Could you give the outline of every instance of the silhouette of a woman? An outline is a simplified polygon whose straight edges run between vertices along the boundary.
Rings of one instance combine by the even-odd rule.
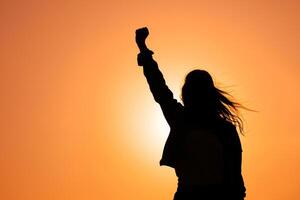
[[[237,109],[241,105],[230,100],[227,93],[215,87],[213,80],[209,73],[203,70],[196,70],[192,71],[186,76],[184,85],[182,89],[182,97],[183,105],[173,98],[173,94],[167,86],[156,62],[152,57],[153,52],[147,48],[145,41],[149,33],[147,28],[136,29],[136,41],[140,51],[138,55],[138,64],[143,67],[143,71],[155,100],[161,107],[163,113],[170,127],[170,132],[164,147],[163,154],[159,165],[165,165],[174,168],[178,179],[178,187],[173,200],[218,200],[222,199],[235,200],[240,200],[244,199],[246,190],[244,186],[243,178],[241,173],[242,153],[242,148],[236,128],[237,126],[242,133],[242,122],[237,113]]]

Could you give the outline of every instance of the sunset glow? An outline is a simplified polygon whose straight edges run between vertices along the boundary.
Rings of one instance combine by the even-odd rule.
[[[176,98],[180,101],[180,91],[185,75],[192,69],[201,68],[210,72],[219,86],[232,94],[244,105],[259,112],[242,111],[245,122],[245,136],[241,136],[243,147],[243,173],[247,190],[247,200],[299,200],[300,170],[300,128],[299,124],[300,100],[300,13],[300,1],[257,1],[203,1],[199,0],[175,1],[139,1],[135,0],[121,1],[67,0],[54,1],[16,1],[0,1],[0,89],[1,93],[0,168],[0,199],[7,200],[167,200],[173,198],[177,182],[173,169],[159,166],[159,161],[169,128],[161,112],[159,105],[155,103],[142,72],[142,68],[137,66],[136,57],[138,50],[135,45],[134,34],[136,28],[147,26],[150,31],[148,45],[155,52],[154,56]]]

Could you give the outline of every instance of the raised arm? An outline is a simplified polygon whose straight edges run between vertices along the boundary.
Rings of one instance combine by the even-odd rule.
[[[182,107],[180,103],[178,103],[176,99],[173,98],[173,94],[166,84],[163,76],[160,70],[159,70],[157,62],[152,58],[153,52],[149,50],[145,42],[149,32],[147,28],[142,28],[137,30],[136,31],[136,42],[140,51],[138,55],[138,65],[143,67],[143,71],[155,100],[161,107],[165,117],[170,126],[172,124],[178,111],[180,111]]]

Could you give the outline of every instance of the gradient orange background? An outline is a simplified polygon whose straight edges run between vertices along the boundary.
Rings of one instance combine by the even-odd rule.
[[[4,200],[83,200],[122,200],[163,200],[172,199],[176,186],[176,178],[172,169],[158,165],[163,145],[168,133],[168,127],[158,107],[154,102],[140,68],[136,64],[137,49],[134,42],[134,32],[137,27],[148,26],[150,30],[149,46],[155,51],[155,58],[159,62],[168,84],[178,99],[185,74],[190,70],[198,67],[209,70],[221,87],[232,92],[244,105],[260,112],[242,112],[246,122],[246,137],[241,137],[244,151],[243,172],[247,188],[247,200],[299,200],[300,178],[300,128],[299,124],[300,48],[300,2],[291,0],[283,1],[195,1],[139,1],[135,0],[119,1],[12,1],[0,1],[0,85],[1,89],[0,188],[0,198]]]

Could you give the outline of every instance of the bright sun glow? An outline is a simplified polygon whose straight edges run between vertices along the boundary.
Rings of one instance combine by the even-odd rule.
[[[144,105],[139,111],[139,115],[136,115],[137,119],[137,127],[136,125],[137,134],[135,134],[135,139],[139,143],[133,143],[138,149],[151,157],[155,155],[161,155],[163,147],[169,133],[169,127],[159,107],[152,106],[156,102],[152,102],[152,105]]]

